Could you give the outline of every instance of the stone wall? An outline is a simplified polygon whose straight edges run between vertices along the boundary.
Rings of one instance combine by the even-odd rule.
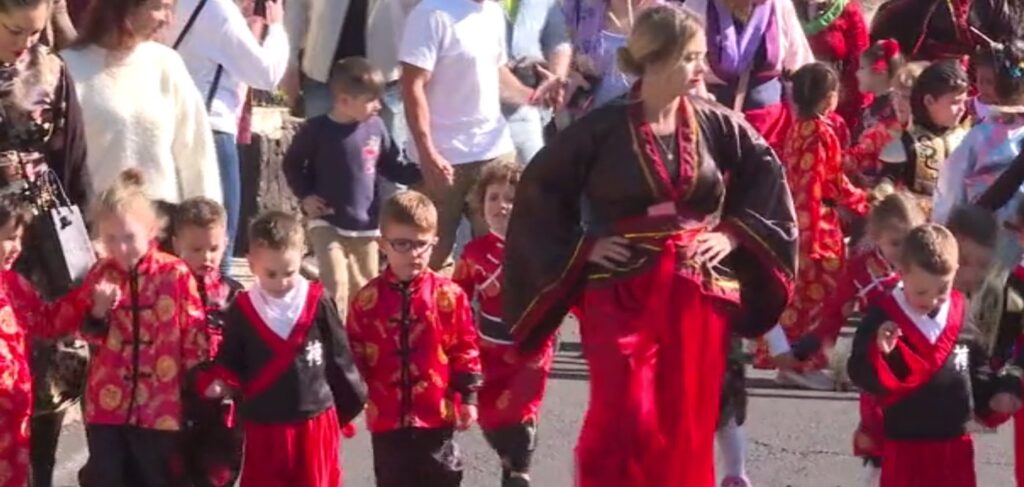
[[[302,120],[289,115],[286,109],[271,107],[253,107],[252,130],[253,136],[251,144],[239,147],[241,166],[242,198],[239,231],[235,251],[238,256],[245,255],[248,245],[247,232],[248,224],[255,215],[264,210],[277,209],[297,214],[300,212],[299,203],[288,187],[282,169],[283,156]]]

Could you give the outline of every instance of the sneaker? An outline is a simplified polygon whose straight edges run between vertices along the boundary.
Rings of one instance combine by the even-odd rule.
[[[785,370],[779,370],[776,376],[776,382],[782,385],[788,385],[810,390],[823,391],[833,391],[835,388],[835,383],[831,376],[824,370],[814,370],[801,373]]]
[[[723,479],[720,487],[752,487],[752,485],[747,477],[743,476],[728,476]]]

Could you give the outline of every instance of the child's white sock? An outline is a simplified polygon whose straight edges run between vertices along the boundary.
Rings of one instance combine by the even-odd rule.
[[[868,462],[864,467],[863,478],[862,476],[864,487],[879,487],[880,483],[880,479],[881,469]]]
[[[719,429],[716,434],[724,465],[724,472],[725,476],[746,477],[745,462],[746,447],[742,427],[738,425],[734,419],[730,419],[730,421]]]

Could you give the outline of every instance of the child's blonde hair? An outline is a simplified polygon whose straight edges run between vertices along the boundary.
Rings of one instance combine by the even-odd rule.
[[[899,68],[892,80],[891,88],[894,90],[909,93],[912,89],[915,82],[922,72],[929,66],[929,62],[919,61],[908,63]]]
[[[412,227],[421,232],[437,232],[438,216],[435,206],[427,196],[417,191],[405,190],[397,193],[383,203],[380,211],[379,222],[382,231],[389,225],[404,225]]]
[[[98,195],[90,208],[90,220],[94,223],[105,217],[112,216],[122,216],[131,214],[156,223],[157,213],[154,203],[146,193],[144,177],[139,169],[130,168],[121,172],[113,185]]]

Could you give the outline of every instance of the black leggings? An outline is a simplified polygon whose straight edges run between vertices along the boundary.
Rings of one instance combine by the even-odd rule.
[[[30,452],[32,487],[52,487],[57,448],[65,415],[65,410],[57,412],[36,415],[31,420]]]

